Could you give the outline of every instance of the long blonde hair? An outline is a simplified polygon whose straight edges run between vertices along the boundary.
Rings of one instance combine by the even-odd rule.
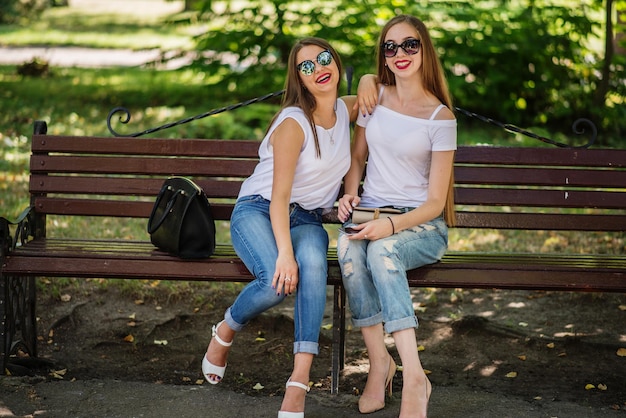
[[[419,19],[413,16],[407,15],[398,15],[390,20],[382,29],[377,48],[377,70],[378,80],[385,85],[396,85],[395,74],[385,64],[385,58],[381,46],[385,39],[390,28],[400,23],[407,23],[415,28],[421,41],[422,57],[422,71],[423,85],[425,89],[436,97],[454,113],[453,105],[448,86],[439,57],[437,55],[431,38],[425,24]],[[454,196],[454,167],[450,175],[450,181],[444,211],[444,218],[448,226],[454,226],[456,222]]]
[[[300,73],[297,67],[297,55],[300,50],[306,46],[313,45],[318,46],[330,52],[338,68],[340,80],[343,78],[343,69],[340,57],[333,47],[326,40],[316,37],[309,37],[299,40],[292,48],[288,60],[287,76],[286,80],[280,109],[273,118],[268,126],[268,131],[280,113],[284,108],[292,106],[299,107],[304,113],[311,126],[313,132],[317,157],[321,156],[318,136],[314,121],[313,114],[317,106],[316,98],[309,90],[305,88],[300,78]],[[339,92],[341,81],[337,85],[337,97],[339,97]]]

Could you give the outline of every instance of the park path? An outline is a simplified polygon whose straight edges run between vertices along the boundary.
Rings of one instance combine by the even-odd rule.
[[[0,65],[18,65],[30,62],[36,59],[43,61],[54,67],[72,67],[93,68],[116,67],[139,67],[151,63],[159,61],[161,57],[161,51],[157,49],[146,50],[114,49],[102,49],[78,47],[12,47],[0,46]],[[157,65],[158,69],[174,69],[187,64],[188,59],[174,59],[163,65]]]
[[[107,49],[76,47],[15,46],[5,45],[0,42],[0,65],[18,65],[30,62],[37,59],[47,62],[52,66],[63,67],[99,68],[108,67],[131,67],[142,66],[160,60],[162,51],[158,49],[141,50],[123,49]],[[184,0],[109,0],[105,2],[98,0],[70,0],[70,8],[79,9],[82,13],[96,15],[104,13],[126,15],[134,13],[141,13],[143,18],[165,16],[183,10]],[[175,69],[187,64],[190,59],[182,58],[169,61],[167,64],[157,66],[158,69]]]

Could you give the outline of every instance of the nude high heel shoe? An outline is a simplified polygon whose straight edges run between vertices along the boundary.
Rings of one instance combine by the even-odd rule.
[[[366,395],[362,395],[359,399],[358,406],[359,406],[359,410],[362,414],[366,414],[375,412],[384,408],[385,402]],[[392,395],[392,388],[393,378],[395,374],[396,370],[396,364],[391,356],[389,358],[389,366],[388,371],[385,382],[386,396],[391,397]]]

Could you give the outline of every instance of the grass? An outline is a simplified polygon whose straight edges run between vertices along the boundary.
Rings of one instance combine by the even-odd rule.
[[[188,50],[193,48],[192,36],[202,31],[203,26],[199,24],[180,25],[171,23],[180,2],[136,2],[107,1],[108,5],[103,6],[101,2],[80,0],[71,2],[72,7],[58,7],[48,8],[41,17],[34,19],[26,25],[8,25],[0,26],[0,45],[9,46],[46,46],[64,47],[68,46],[96,48],[119,48],[139,50],[156,48],[166,50]]]

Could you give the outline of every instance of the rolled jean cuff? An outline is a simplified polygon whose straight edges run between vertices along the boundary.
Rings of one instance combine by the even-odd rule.
[[[387,322],[384,324],[384,328],[387,333],[391,334],[394,332],[400,331],[405,329],[414,328],[418,328],[419,324],[416,316],[407,317]]]
[[[315,342],[305,341],[301,341],[297,342],[294,342],[294,347],[293,352],[294,354],[301,353],[309,353],[315,355],[319,355],[319,344]]]
[[[226,311],[224,317],[224,319],[227,324],[233,331],[238,332],[239,332],[243,330],[247,324],[240,324],[234,320],[231,314],[231,308],[229,307]]]
[[[373,316],[367,318],[361,319],[352,318],[352,322],[354,326],[362,328],[363,327],[367,327],[371,326],[376,325],[383,322],[383,318],[382,313],[381,311]]]

